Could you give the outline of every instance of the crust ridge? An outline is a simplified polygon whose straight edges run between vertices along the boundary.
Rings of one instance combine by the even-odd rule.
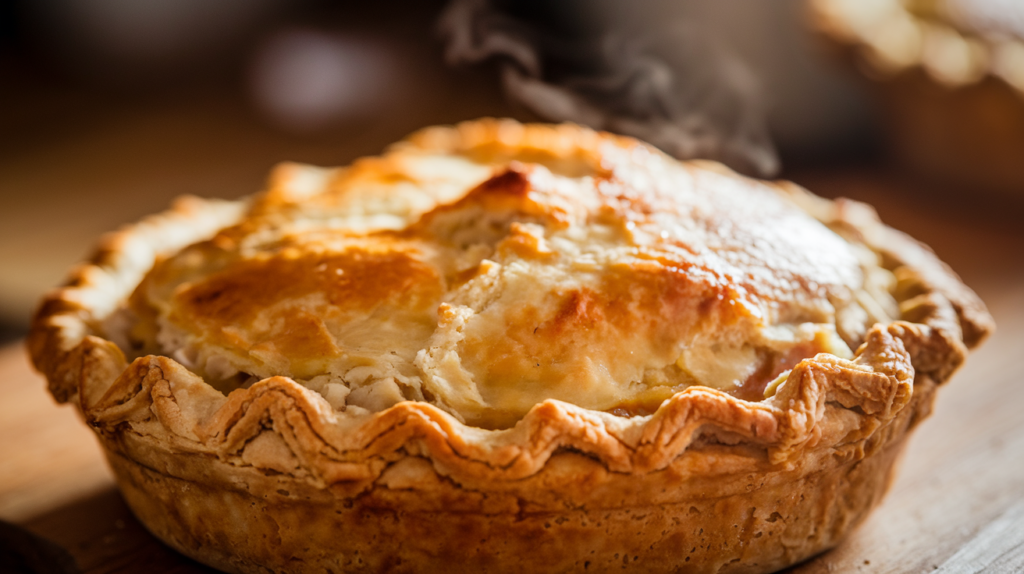
[[[641,473],[663,469],[693,445],[714,441],[724,444],[746,444],[766,452],[772,464],[786,464],[800,449],[833,446],[862,439],[897,415],[911,399],[915,369],[939,383],[948,378],[965,357],[966,349],[979,343],[994,327],[981,301],[926,247],[881,224],[871,208],[855,202],[822,200],[789,183],[777,186],[802,208],[842,234],[852,234],[883,255],[898,278],[897,294],[903,320],[873,327],[852,362],[824,354],[800,362],[772,398],[752,403],[709,388],[693,386],[671,397],[652,416],[623,418],[551,400],[537,404],[514,428],[495,432],[468,426],[427,403],[404,402],[372,415],[339,417],[322,397],[285,377],[272,377],[224,396],[174,360],[155,356],[139,357],[129,364],[115,344],[91,335],[158,257],[212,234],[237,220],[248,203],[186,198],[170,210],[108,236],[93,260],[76,271],[65,287],[50,293],[37,313],[28,349],[58,401],[76,400],[89,422],[100,432],[111,436],[124,427],[157,446],[211,455],[235,465],[260,464],[245,452],[268,430],[278,437],[260,441],[285,446],[296,462],[286,472],[322,485],[377,476],[387,461],[405,453],[424,454],[446,472],[513,480],[534,474],[558,451],[575,451],[600,461],[610,472]],[[590,153],[619,139],[571,126],[542,128],[492,120],[420,132],[401,145],[465,148],[486,145],[545,147],[557,156]],[[574,140],[570,131],[588,136]]]
[[[172,449],[213,455],[233,465],[246,465],[242,451],[263,432],[271,430],[282,439],[298,463],[290,474],[322,484],[377,478],[384,462],[409,451],[421,454],[451,474],[513,481],[537,473],[554,453],[568,449],[595,458],[611,472],[639,474],[663,469],[703,436],[714,435],[733,443],[743,442],[767,449],[773,463],[784,463],[809,443],[814,448],[832,447],[863,438],[857,429],[879,427],[892,420],[911,399],[913,368],[899,336],[877,326],[852,362],[825,354],[800,362],[775,396],[761,403],[749,402],[710,388],[692,387],[671,397],[652,416],[627,419],[550,399],[536,406],[512,430],[486,431],[469,427],[428,403],[405,402],[354,421],[341,420],[322,397],[285,377],[272,377],[224,397],[175,361],[154,355],[136,359],[94,405],[81,404],[87,420],[103,434],[112,434],[126,424],[134,433]],[[854,422],[829,416],[829,408],[841,408],[857,415]],[[96,395],[92,389],[80,396]]]

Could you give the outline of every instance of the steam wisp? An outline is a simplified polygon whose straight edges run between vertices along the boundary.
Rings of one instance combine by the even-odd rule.
[[[541,23],[511,13],[494,0],[452,0],[438,23],[446,44],[446,60],[453,65],[479,63],[493,58],[501,62],[501,75],[506,93],[516,104],[549,121],[569,121],[612,132],[638,137],[681,159],[702,158],[719,160],[738,170],[760,176],[775,175],[779,163],[770,140],[757,99],[755,82],[747,69],[693,25],[682,23],[637,33],[604,25],[598,34],[577,36],[554,33]]]

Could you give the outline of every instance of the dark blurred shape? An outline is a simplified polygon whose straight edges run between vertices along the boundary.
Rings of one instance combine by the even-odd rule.
[[[27,325],[16,325],[5,322],[1,316],[0,318],[0,345],[4,345],[15,341],[23,337],[27,334]]]
[[[4,574],[79,574],[80,570],[76,566],[73,558],[66,550],[50,541],[37,536],[24,529],[4,521],[0,521],[0,571]]]
[[[50,56],[63,63],[65,69],[90,82],[120,84],[161,83],[171,77],[218,71],[228,65],[247,36],[290,3],[283,0],[61,0],[36,0],[22,4],[26,19],[34,29],[33,38]]]
[[[278,127],[297,134],[309,134],[328,130],[346,122],[371,119],[385,112],[393,102],[402,82],[394,55],[380,42],[309,29],[296,28],[280,31],[271,37],[256,51],[250,74],[252,95],[258,108]]]
[[[447,42],[446,59],[451,64],[474,64],[493,58],[501,60],[502,80],[509,98],[548,121],[569,121],[643,139],[678,158],[715,158],[741,171],[763,176],[776,174],[779,165],[765,125],[753,76],[697,25],[681,23],[632,30],[612,25],[601,11],[605,3],[538,3],[514,4],[493,0],[453,0],[440,19],[440,29]]]

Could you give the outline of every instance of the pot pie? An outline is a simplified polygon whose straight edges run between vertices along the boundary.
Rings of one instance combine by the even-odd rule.
[[[639,141],[570,125],[524,125],[508,120],[482,120],[420,131],[383,153],[335,170],[286,163],[275,170],[265,192],[236,202],[182,197],[172,209],[107,236],[95,257],[43,301],[27,343],[56,400],[76,403],[102,444],[130,508],[155,536],[192,558],[229,572],[466,571],[599,571],[770,572],[836,545],[876,505],[886,489],[908,431],[928,414],[935,391],[993,327],[981,301],[928,248],[881,224],[870,207],[849,200],[826,201],[794,185],[746,179],[713,162],[679,162]]]

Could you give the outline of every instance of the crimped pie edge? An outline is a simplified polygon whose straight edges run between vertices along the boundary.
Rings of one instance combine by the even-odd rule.
[[[776,187],[806,211],[834,229],[853,236],[881,254],[898,278],[896,293],[903,320],[874,328],[852,362],[824,353],[800,363],[776,395],[760,402],[748,402],[706,387],[691,387],[674,396],[649,417],[622,418],[551,400],[538,404],[513,430],[487,431],[466,426],[430,404],[407,402],[357,420],[340,420],[320,396],[284,377],[272,377],[225,397],[170,358],[152,356],[137,358],[130,366],[115,344],[90,334],[92,325],[124,299],[155,259],[236,221],[246,203],[182,198],[168,211],[106,236],[92,261],[76,269],[67,285],[48,295],[37,315],[28,342],[34,363],[49,379],[51,392],[59,401],[76,400],[88,422],[102,432],[122,432],[122,423],[147,421],[136,429],[168,450],[203,453],[244,465],[244,447],[264,431],[268,418],[287,446],[293,461],[258,461],[323,486],[343,481],[372,480],[382,467],[379,462],[404,449],[426,456],[452,473],[509,481],[535,474],[556,451],[568,449],[588,454],[612,471],[639,474],[664,468],[702,435],[722,435],[729,443],[743,442],[764,450],[775,464],[796,459],[808,448],[834,448],[863,437],[892,419],[911,397],[915,370],[941,383],[963,362],[967,348],[977,345],[993,327],[982,302],[929,250],[904,234],[882,225],[870,207],[850,200],[827,201],[784,181]],[[411,136],[420,145],[452,146],[452,137],[486,137],[485,122],[466,123],[456,128],[432,128]],[[829,416],[834,408],[858,413],[856,418]]]

